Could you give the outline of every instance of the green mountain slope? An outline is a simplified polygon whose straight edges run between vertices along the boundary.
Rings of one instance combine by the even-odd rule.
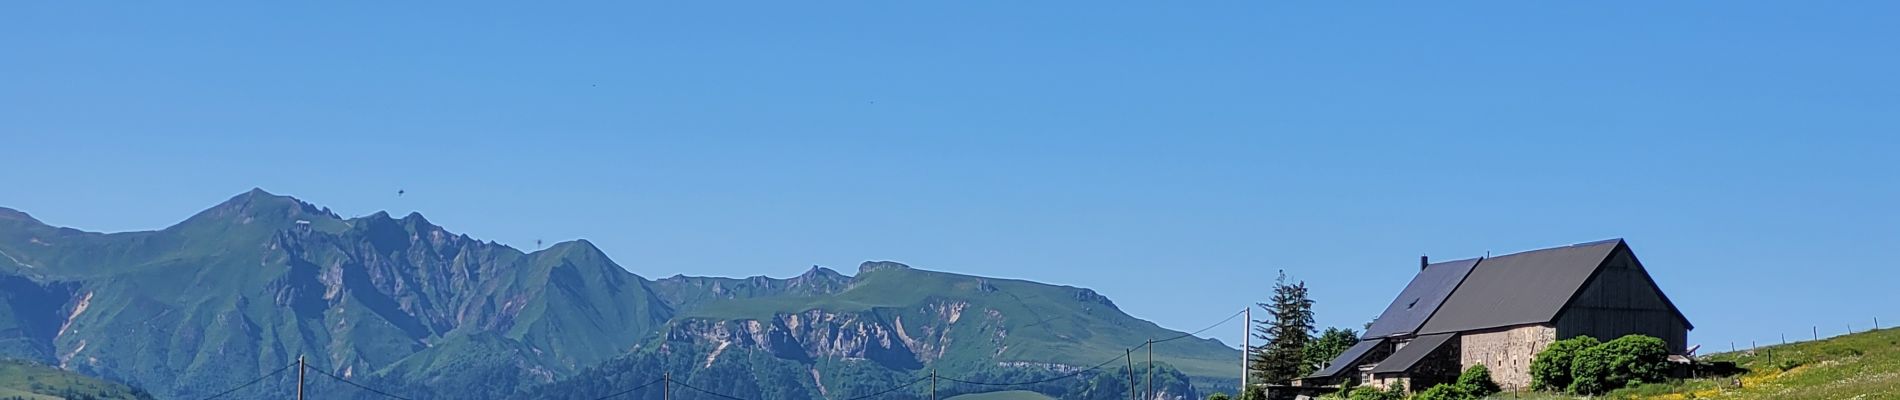
[[[580,399],[614,393],[614,389],[658,378],[665,371],[692,384],[715,387],[734,393],[756,393],[763,399],[847,398],[872,393],[937,372],[943,376],[982,382],[1025,382],[1061,377],[1124,355],[1123,350],[1152,338],[1171,338],[1182,334],[1124,314],[1109,300],[1088,289],[920,270],[892,262],[866,262],[853,277],[818,268],[792,279],[753,278],[734,280],[674,277],[655,282],[664,298],[683,298],[669,290],[718,291],[720,299],[691,302],[664,329],[664,336],[633,354],[573,378],[537,389],[527,398]],[[1189,338],[1157,344],[1159,399],[1198,398],[1195,380],[1220,382],[1232,373],[1237,351],[1211,340]],[[1067,399],[1126,398],[1126,381],[1117,373],[1094,371],[1075,378],[1034,385],[999,387],[941,382],[939,395],[986,392],[1008,389],[1028,390]],[[892,395],[917,396],[919,387]]]
[[[854,277],[817,267],[791,279],[675,276],[653,282],[628,271],[587,241],[564,242],[531,253],[453,233],[414,213],[397,219],[385,213],[347,219],[296,199],[253,189],[163,230],[100,234],[47,225],[22,212],[0,208],[0,332],[0,354],[148,388],[164,399],[207,396],[277,369],[304,355],[313,368],[410,396],[429,398],[495,398],[603,387],[669,372],[713,386],[781,399],[807,399],[874,390],[936,370],[960,376],[996,379],[1057,375],[1095,364],[1145,340],[1180,335],[1120,312],[1112,302],[1088,289],[917,270],[892,262],[866,262]],[[1188,376],[1201,386],[1229,381],[1237,351],[1214,341],[1189,338],[1156,346],[1174,385],[1163,398],[1193,398]],[[238,396],[279,396],[290,378],[277,376]],[[1101,384],[1032,387],[1044,393],[1063,394],[1123,381],[1102,377]]]
[[[167,397],[199,397],[276,369],[304,353],[315,367],[354,378],[396,374],[415,382],[443,382],[421,392],[489,390],[505,395],[520,386],[547,381],[622,354],[672,314],[645,285],[649,282],[620,268],[588,242],[568,242],[532,254],[450,233],[414,213],[399,220],[382,213],[346,220],[298,200],[253,190],[160,231],[102,234],[50,227],[17,212],[0,213],[0,252],[7,254],[4,273],[33,282],[60,301],[5,299],[34,307],[16,308],[0,339],[8,355],[49,361],[65,368],[138,384]],[[500,369],[513,379],[489,379],[472,388],[430,366],[456,365],[465,377],[469,369]],[[455,352],[453,362],[442,360],[436,344],[508,354],[526,349],[534,358]]]
[[[681,313],[681,320],[766,321],[818,310],[820,315],[867,315],[871,321],[890,321],[892,331],[908,321],[906,337],[916,342],[925,359],[941,364],[1042,363],[1089,365],[1120,355],[1119,351],[1152,339],[1165,339],[1181,334],[1122,313],[1111,301],[1091,290],[1016,280],[986,278],[921,270],[890,262],[872,262],[864,264],[847,289],[831,294],[808,296],[764,296],[719,302]],[[1192,376],[1221,377],[1234,374],[1238,352],[1210,339],[1188,339],[1157,344],[1158,360],[1177,366]]]
[[[57,400],[80,399],[113,400],[148,400],[153,398],[143,391],[123,384],[107,381],[49,367],[16,360],[0,360],[0,399],[19,398],[33,400]]]

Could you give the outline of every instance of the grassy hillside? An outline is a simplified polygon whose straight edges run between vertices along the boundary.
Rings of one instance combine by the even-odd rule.
[[[1054,400],[1054,398],[1033,391],[1017,390],[967,394],[950,397],[947,400]]]
[[[1648,385],[1616,391],[1604,397],[1612,399],[1652,399],[1656,400],[1701,399],[1734,399],[1738,400],[1773,399],[1795,400],[1848,399],[1900,399],[1900,329],[1885,329],[1814,341],[1762,347],[1754,350],[1710,355],[1709,360],[1734,362],[1750,372],[1736,377],[1688,380],[1677,383]],[[1569,399],[1562,395],[1534,398]],[[1506,394],[1499,398],[1512,398]]]
[[[1171,338],[1181,334],[1121,312],[1112,302],[1090,290],[1018,280],[987,278],[906,268],[880,269],[861,273],[849,289],[830,295],[768,297],[712,302],[684,313],[686,317],[725,320],[769,320],[775,314],[796,313],[814,309],[835,312],[859,312],[884,309],[899,314],[910,314],[937,299],[968,303],[972,314],[993,313],[1003,321],[999,326],[965,329],[956,333],[974,336],[956,338],[958,345],[945,360],[1056,362],[1072,365],[1090,365],[1122,355],[1121,350],[1139,345],[1150,338]],[[1233,375],[1239,352],[1214,340],[1193,338],[1157,344],[1155,358],[1196,377],[1227,377]],[[985,336],[995,329],[1007,330],[1006,339],[994,344]],[[916,321],[923,315],[902,315],[905,320]],[[963,318],[963,322],[979,323],[980,317]],[[1208,315],[1213,321],[1225,315]]]
[[[114,400],[151,399],[143,392],[122,384],[111,382],[45,366],[14,360],[0,360],[0,398],[18,397],[35,400],[63,400],[74,394],[89,395],[102,400]]]

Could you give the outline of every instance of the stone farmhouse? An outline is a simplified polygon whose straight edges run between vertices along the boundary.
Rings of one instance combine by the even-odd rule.
[[[1630,334],[1643,334],[1663,339],[1673,354],[1684,354],[1687,334],[1694,327],[1660,289],[1622,238],[1490,257],[1433,263],[1421,256],[1421,270],[1365,332],[1360,341],[1319,371],[1296,382],[1297,386],[1405,385],[1412,392],[1455,380],[1462,369],[1484,364],[1499,384],[1509,390],[1530,386],[1530,364],[1535,355],[1555,340],[1588,335],[1605,341]]]

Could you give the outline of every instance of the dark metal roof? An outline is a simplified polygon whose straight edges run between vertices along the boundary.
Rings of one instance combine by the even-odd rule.
[[[1485,259],[1476,266],[1434,315],[1418,330],[1418,334],[1435,334],[1550,322],[1622,243],[1621,238],[1561,247],[1529,251]]]
[[[1416,332],[1439,308],[1480,261],[1480,259],[1467,259],[1431,264],[1421,270],[1366,331],[1361,337],[1365,339],[1410,335]]]
[[[1368,353],[1384,341],[1383,339],[1361,340],[1347,349],[1338,356],[1325,368],[1308,376],[1308,378],[1330,378],[1334,377],[1358,364]]]
[[[1443,333],[1439,334],[1420,336],[1405,344],[1391,355],[1377,365],[1371,372],[1375,373],[1385,373],[1406,372],[1419,362],[1441,347],[1456,335],[1455,333]]]

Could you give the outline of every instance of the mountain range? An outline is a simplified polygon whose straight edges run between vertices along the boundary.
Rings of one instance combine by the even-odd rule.
[[[195,399],[226,391],[303,359],[312,370],[409,398],[595,398],[667,376],[682,385],[749,400],[843,399],[941,375],[939,395],[1024,388],[1064,399],[1127,398],[1126,364],[1090,369],[1149,339],[1183,335],[1123,313],[1109,299],[1089,289],[923,270],[888,261],[864,262],[851,276],[819,266],[787,279],[676,276],[654,280],[632,272],[583,239],[530,252],[448,231],[415,213],[397,218],[383,212],[351,219],[291,197],[253,189],[162,230],[101,234],[47,225],[20,211],[0,207],[0,355],[134,385],[161,399]],[[1155,399],[1185,399],[1234,384],[1239,351],[1211,339],[1188,337],[1154,345],[1159,370]],[[294,385],[292,374],[278,374],[240,391],[244,398],[282,395]],[[342,383],[320,380],[306,386],[330,394],[315,398],[371,398],[376,394]],[[1076,378],[1009,387],[961,383],[1047,380],[1070,375]],[[921,385],[881,395],[918,399],[926,393]],[[661,399],[658,391],[642,391],[624,397]],[[719,398],[686,391],[671,398]]]

